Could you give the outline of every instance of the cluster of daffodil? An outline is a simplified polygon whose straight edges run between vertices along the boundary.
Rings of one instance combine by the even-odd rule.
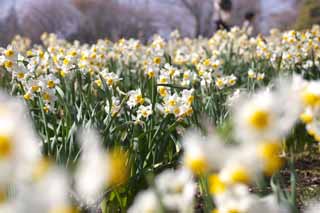
[[[223,213],[232,212],[283,212],[288,207],[278,205],[276,196],[272,195],[262,198],[250,192],[249,187],[262,180],[266,177],[270,177],[279,171],[282,167],[284,162],[283,157],[282,142],[298,120],[302,109],[302,98],[295,94],[301,93],[301,81],[300,77],[294,77],[290,83],[286,80],[280,80],[270,88],[261,90],[254,94],[247,95],[241,94],[234,101],[231,105],[233,109],[232,117],[234,124],[234,136],[236,141],[240,142],[240,145],[227,145],[216,135],[210,135],[207,137],[203,137],[195,135],[187,136],[185,142],[184,165],[199,176],[207,176],[209,184],[209,191],[214,198],[215,212]]]
[[[159,212],[164,211],[193,212],[196,187],[193,181],[196,176],[201,181],[202,177],[207,181],[207,185],[199,185],[207,189],[212,198],[212,205],[205,208],[213,208],[214,213],[239,213],[273,212],[278,213],[295,211],[295,207],[281,200],[278,194],[270,194],[265,197],[261,197],[251,192],[250,187],[274,175],[285,165],[285,155],[282,146],[286,137],[298,122],[300,114],[305,110],[310,113],[310,106],[314,107],[319,103],[315,91],[308,88],[320,82],[306,81],[299,76],[294,76],[289,79],[280,79],[268,87],[253,94],[239,94],[231,104],[234,127],[234,137],[239,143],[231,145],[222,140],[215,131],[209,128],[208,135],[204,136],[196,132],[190,132],[185,135],[183,140],[184,150],[182,167],[175,171],[165,171],[156,178],[154,189],[149,189],[140,194],[131,208],[131,212]],[[312,117],[303,113],[301,117],[305,121],[312,121]]]
[[[28,49],[30,41],[20,37],[16,37],[11,45],[1,51],[2,53],[0,63],[6,70],[12,74],[12,78],[17,81],[26,100],[32,100],[36,97],[42,97],[46,113],[56,109],[55,104],[57,97],[56,87],[62,88],[61,78],[67,79],[74,75],[77,69],[83,75],[90,74],[91,80],[95,82],[94,86],[102,88],[105,81],[110,90],[121,89],[124,93],[133,94],[128,88],[123,88],[123,82],[133,81],[141,85],[140,81],[145,80],[156,81],[158,95],[162,98],[161,106],[162,112],[171,113],[178,117],[191,115],[192,111],[191,105],[192,95],[187,102],[183,94],[171,89],[168,85],[178,85],[190,88],[199,83],[204,94],[209,94],[213,87],[220,89],[233,86],[237,83],[238,79],[246,76],[251,79],[262,81],[265,77],[265,70],[261,71],[257,64],[250,65],[246,75],[242,73],[226,73],[224,65],[230,58],[226,58],[226,55],[240,57],[242,61],[250,63],[258,59],[268,60],[271,66],[281,70],[291,69],[301,65],[301,71],[307,70],[314,66],[319,67],[319,60],[320,55],[319,44],[320,40],[319,27],[315,26],[312,30],[304,32],[289,31],[284,33],[274,30],[269,37],[262,37],[250,38],[243,29],[233,28],[230,32],[224,31],[219,31],[210,39],[182,39],[176,34],[170,41],[166,42],[160,36],[155,36],[152,42],[146,46],[135,40],[121,40],[115,43],[105,40],[100,40],[94,45],[82,45],[78,42],[70,43],[64,40],[60,40],[53,34],[44,34],[42,38],[45,46],[36,45]],[[136,105],[147,107],[142,102],[144,98],[139,101],[139,96],[134,102],[130,99],[129,108]],[[137,117],[146,117],[150,114],[150,110],[145,110],[141,106],[144,116],[140,113]],[[173,97],[175,100],[179,96],[183,101],[170,101]],[[111,62],[115,62],[115,67],[107,66]],[[146,91],[142,91],[141,96],[145,95]],[[133,88],[138,90],[143,88]]]
[[[32,212],[65,213],[71,213],[78,212],[77,207],[73,203],[75,199],[79,205],[89,205],[97,201],[103,193],[105,188],[125,183],[127,181],[129,169],[127,153],[119,148],[111,151],[107,151],[102,147],[101,142],[97,134],[92,130],[83,130],[79,135],[80,145],[83,151],[74,172],[69,172],[65,169],[56,165],[47,158],[42,156],[40,140],[34,131],[22,102],[6,95],[1,92],[0,97],[1,102],[0,107],[0,168],[1,172],[0,179],[0,212],[7,213]]]
[[[204,182],[208,182],[212,205],[206,206],[223,213],[251,213],[262,207],[267,212],[277,212],[284,208],[275,202],[274,196],[263,199],[249,192],[249,186],[268,176],[274,175],[284,165],[282,144],[291,133],[300,118],[306,125],[307,132],[319,141],[320,136],[320,84],[317,80],[320,76],[320,26],[302,32],[272,30],[269,36],[252,37],[244,30],[236,27],[228,31],[218,31],[210,38],[181,38],[178,32],[174,32],[168,41],[157,35],[146,45],[135,39],[122,39],[116,42],[101,39],[94,44],[82,44],[78,41],[70,42],[48,33],[42,35],[42,45],[32,44],[29,39],[18,36],[6,47],[0,49],[0,85],[12,95],[23,99],[29,110],[40,139],[33,135],[33,131],[25,117],[23,107],[4,95],[0,111],[3,133],[0,137],[0,153],[8,164],[4,163],[4,178],[3,191],[8,191],[6,180],[16,187],[14,199],[4,202],[11,205],[18,200],[26,201],[21,208],[29,209],[41,201],[41,208],[50,209],[53,201],[55,207],[68,208],[70,203],[67,198],[71,190],[79,202],[89,206],[103,200],[124,210],[133,202],[135,194],[146,185],[144,178],[150,173],[158,173],[168,167],[175,167],[183,154],[183,165],[181,169],[163,172],[157,177],[153,187],[139,195],[130,209],[131,212],[166,211],[193,212],[194,198],[199,188],[194,180],[198,178],[203,191],[206,187]],[[215,134],[200,136],[195,133],[186,135],[183,144],[178,141],[187,128],[202,129],[204,115],[219,128],[233,119],[232,131],[224,141]],[[76,167],[74,174],[68,174],[41,157],[40,149],[45,156],[64,164],[68,168]],[[80,134],[80,144],[75,141],[77,129],[93,127],[100,133],[101,139],[93,131]],[[21,188],[20,175],[27,176],[30,186]],[[45,198],[47,184],[57,187]],[[31,199],[27,194],[34,190],[40,198]],[[225,145],[230,138],[241,145]],[[284,75],[275,83],[270,80]],[[109,187],[110,193],[102,193]],[[25,144],[20,145],[22,137]],[[206,193],[200,190],[201,196]]]

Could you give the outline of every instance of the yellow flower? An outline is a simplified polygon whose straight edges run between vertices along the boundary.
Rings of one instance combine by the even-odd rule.
[[[63,61],[64,66],[65,65],[68,65],[70,62],[66,57]]]
[[[114,81],[112,80],[114,79],[111,78],[107,79],[107,84],[110,86],[112,86]]]
[[[7,200],[7,195],[6,190],[5,190],[2,188],[0,188],[0,205],[6,202]]]
[[[188,97],[187,103],[190,105],[192,104],[194,100],[194,96],[192,95]]]
[[[180,112],[181,112],[179,107],[176,107],[173,111],[176,116],[179,116]]]
[[[205,59],[203,63],[205,66],[210,66],[211,62],[210,63],[210,59]]]
[[[66,74],[66,72],[61,69],[59,72],[60,76],[64,78]]]
[[[30,100],[31,98],[31,94],[29,93],[27,93],[23,96],[25,100]]]
[[[144,102],[144,97],[143,99],[142,95],[136,95],[135,98],[136,103],[143,104]]]
[[[313,121],[313,117],[312,114],[306,113],[304,113],[300,115],[300,120],[306,124],[308,124],[312,122]]]
[[[224,82],[222,78],[218,78],[215,83],[218,88],[222,88],[224,86]]]
[[[98,80],[95,80],[95,84],[99,87],[101,88],[102,86],[102,82],[99,78]]]
[[[31,88],[32,92],[37,92],[40,88],[40,86],[34,85],[32,85]]]
[[[251,179],[248,173],[245,168],[239,167],[238,167],[231,172],[231,176],[230,178],[233,184],[234,183],[238,183],[249,184],[251,181]]]
[[[12,49],[8,49],[7,51],[6,49],[4,53],[6,57],[12,57],[14,55],[14,51]]]
[[[45,113],[48,113],[49,111],[49,107],[48,106],[44,106],[43,109]]]
[[[264,130],[269,126],[270,122],[270,115],[268,111],[264,110],[261,109],[261,110],[258,109],[251,114],[248,119],[248,123],[253,127],[258,130]]]
[[[50,101],[51,99],[51,97],[49,93],[45,92],[43,95],[43,99],[47,101]]]
[[[12,153],[13,149],[13,147],[12,138],[8,135],[2,134],[4,135],[0,135],[0,160],[7,158]]]
[[[155,76],[155,72],[152,70],[150,70],[150,72],[149,70],[147,74],[149,78],[153,78]]]
[[[110,157],[111,172],[109,182],[112,185],[119,185],[124,184],[127,180],[129,175],[128,154],[118,148],[116,148],[109,154],[111,154]]]
[[[241,213],[243,212],[237,209],[230,209],[229,208],[228,213]]]
[[[183,75],[183,79],[188,80],[190,76],[188,72],[185,72]]]
[[[22,72],[18,72],[17,75],[18,79],[23,79],[25,76],[26,75]]]
[[[223,193],[225,192],[227,188],[226,184],[222,181],[218,175],[214,174],[212,175],[210,175],[209,180],[209,189],[210,193],[214,195],[218,195]]]
[[[172,106],[170,107],[176,106],[177,102],[175,100],[171,99],[172,100],[169,100],[168,104],[170,105],[168,106]]]
[[[320,104],[320,96],[316,94],[309,92],[305,91],[304,93],[303,91],[302,98],[305,105],[313,107]]]
[[[153,59],[153,63],[159,65],[161,62],[161,58],[159,57],[154,57]]]
[[[55,86],[55,82],[53,80],[49,80],[47,83],[48,88],[54,88]]]
[[[208,170],[208,165],[207,160],[202,157],[199,156],[195,158],[190,156],[186,156],[185,164],[193,173],[197,175],[201,175],[205,174]]]
[[[69,206],[61,206],[63,207],[58,207],[51,209],[50,209],[49,213],[79,213],[79,212],[75,207]]]
[[[6,69],[8,69],[12,68],[14,64],[13,63],[12,61],[8,60],[6,61],[5,61],[4,65]]]
[[[276,142],[268,142],[264,143],[259,146],[259,152],[260,156],[263,160],[265,164],[264,170],[266,174],[270,176],[280,169],[283,165],[283,161],[280,157],[281,149],[282,151],[280,143],[275,141]]]
[[[44,159],[39,160],[37,164],[36,163],[34,170],[33,168],[32,176],[35,181],[36,179],[36,181],[41,179],[46,175],[50,168],[52,164],[50,160],[46,158],[42,158]]]
[[[164,87],[159,87],[159,92],[162,97],[168,96],[167,95],[167,89]]]

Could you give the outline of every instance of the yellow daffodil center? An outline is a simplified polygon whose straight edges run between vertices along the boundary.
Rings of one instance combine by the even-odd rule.
[[[51,97],[49,93],[45,92],[43,95],[44,100],[49,101],[51,100]]]
[[[13,62],[8,60],[7,61],[6,60],[4,64],[5,68],[9,69],[13,67]]]
[[[135,98],[136,103],[141,104],[145,103],[144,102],[144,97],[143,99],[142,95],[136,95]]]
[[[174,113],[177,117],[180,113],[180,108],[178,107],[177,106],[174,110]]]
[[[222,87],[224,84],[223,80],[219,78],[219,79],[216,80],[216,83],[217,87]]]
[[[164,87],[160,87],[159,90],[160,95],[163,97],[167,95],[167,89]]]
[[[66,206],[64,207],[60,207],[54,208],[49,211],[49,213],[76,213],[80,212],[75,208],[70,206]]]
[[[110,184],[113,185],[119,185],[123,184],[127,181],[129,173],[128,175],[128,173],[129,171],[127,163],[128,158],[127,154],[122,151],[118,149],[116,149],[111,152],[111,156],[110,161],[111,169]]]
[[[159,65],[161,62],[161,58],[159,57],[155,57],[153,60],[154,63]]]
[[[253,112],[248,119],[249,124],[253,127],[258,130],[263,130],[267,128],[269,126],[270,122],[270,115],[268,111],[264,110],[257,110]]]
[[[241,211],[237,209],[230,209],[229,208],[228,213],[241,213]]]
[[[102,82],[99,78],[98,80],[95,80],[95,84],[99,87],[102,87]]]
[[[0,190],[0,204],[2,204],[6,202],[7,200],[7,196],[6,191],[2,190]]]
[[[312,122],[313,120],[313,116],[311,114],[307,113],[304,113],[300,115],[300,120],[304,123],[308,124]]]
[[[12,152],[13,147],[12,146],[12,140],[10,136],[3,134],[4,135],[0,135],[0,160],[3,159],[7,158]]]
[[[270,176],[281,168],[283,164],[283,160],[280,158],[281,146],[280,144],[276,142],[271,142],[273,143],[265,143],[259,146],[259,153],[261,157],[264,161],[265,165],[264,169],[266,174]]]
[[[114,79],[111,78],[107,79],[107,83],[110,87],[112,85],[114,81],[112,80]]]
[[[194,96],[190,95],[192,96],[189,96],[187,101],[189,105],[190,104],[191,105],[192,104],[194,100]]]
[[[39,90],[41,88],[39,86],[35,85],[34,84],[31,88],[32,91],[35,92]]]
[[[153,78],[155,75],[154,71],[151,70],[150,72],[149,70],[147,74],[149,78]]]
[[[47,83],[48,88],[54,88],[55,86],[55,82],[53,80],[49,80]]]
[[[25,75],[23,72],[19,72],[17,75],[18,79],[23,79]]]
[[[14,51],[10,49],[5,51],[5,56],[10,57],[12,57],[14,55]]]
[[[236,168],[233,172],[232,170],[231,176],[230,178],[233,183],[240,183],[249,184],[250,182],[250,177],[248,173],[244,168],[240,167]]]
[[[208,165],[207,160],[200,156],[196,158],[195,157],[187,156],[186,159],[185,163],[188,168],[195,174],[197,175],[201,175],[207,172],[208,168]]]
[[[231,79],[227,82],[231,85],[233,85],[237,82],[233,79]]]
[[[51,163],[48,159],[44,158],[45,159],[42,159],[38,162],[33,170],[33,171],[32,175],[34,180],[39,180],[45,176],[49,170],[50,166],[51,168]]]
[[[29,93],[27,93],[23,96],[25,100],[30,100],[31,98],[31,94]]]
[[[210,193],[214,195],[218,195],[224,193],[226,191],[227,187],[221,180],[218,175],[214,174],[209,177],[209,189]]]
[[[171,106],[172,107],[177,105],[175,104],[177,104],[175,100],[169,100],[169,103],[168,101],[169,106]]]
[[[320,102],[320,96],[313,93],[308,92],[304,92],[302,95],[302,98],[305,105],[313,107],[319,104]]]

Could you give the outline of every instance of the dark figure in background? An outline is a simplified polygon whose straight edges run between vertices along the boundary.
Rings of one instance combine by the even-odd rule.
[[[220,30],[223,29],[228,31],[230,30],[230,26],[228,24],[228,20],[229,20],[231,16],[232,6],[232,0],[216,0],[215,2],[214,0],[216,15],[217,13],[216,21],[215,19],[216,30]]]
[[[245,20],[243,24],[243,28],[250,34],[251,34],[253,30],[254,22],[256,14],[252,11],[247,11],[249,12],[246,12],[244,17],[245,19]]]
[[[222,20],[223,19],[219,19],[215,21],[216,26],[216,30],[225,30],[229,31],[230,29],[229,25]]]

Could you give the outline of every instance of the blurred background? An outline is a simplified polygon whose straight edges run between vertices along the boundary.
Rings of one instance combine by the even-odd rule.
[[[290,29],[300,29],[307,28],[314,24],[320,24],[320,0],[0,0],[0,45],[6,45],[17,34],[29,37],[35,43],[40,42],[40,35],[44,32],[56,33],[59,37],[71,40],[77,39],[83,42],[93,42],[98,38],[108,38],[112,40],[134,37],[146,42],[153,34],[157,33],[167,38],[173,30],[179,30],[182,36],[195,37],[201,36],[210,37],[220,27],[228,28],[236,25],[240,26],[244,24],[253,26],[253,34],[261,33],[267,34],[271,28]]]

